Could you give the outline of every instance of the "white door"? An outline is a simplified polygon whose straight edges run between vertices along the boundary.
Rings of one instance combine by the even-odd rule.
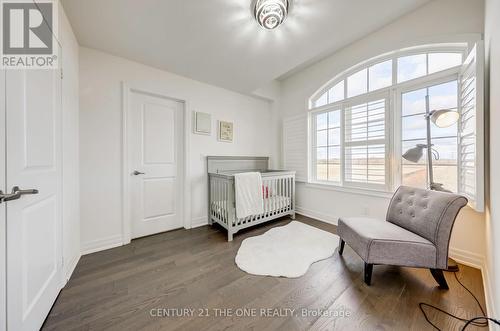
[[[4,193],[14,193],[13,200],[3,202],[7,210],[7,323],[9,330],[39,330],[61,288],[62,282],[62,250],[61,197],[61,85],[60,72],[56,70],[7,70],[6,75],[6,184]],[[19,187],[20,192],[14,188]]]
[[[131,222],[131,237],[136,238],[183,227],[183,212],[182,208],[183,189],[182,185],[183,171],[183,103],[169,99],[138,92],[133,90],[130,92],[128,118],[129,166],[128,173],[130,177],[129,195]]]
[[[6,204],[0,202],[0,282],[0,331],[5,331],[7,326],[6,323],[6,244]],[[0,189],[4,193],[6,188],[5,181],[5,116],[5,71],[0,69],[0,100],[3,100],[0,103]]]

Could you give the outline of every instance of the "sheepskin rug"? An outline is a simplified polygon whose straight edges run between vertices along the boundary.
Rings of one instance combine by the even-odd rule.
[[[294,221],[284,226],[273,228],[259,236],[247,238],[242,242],[235,259],[237,266],[242,270],[250,274],[257,275],[280,277],[295,278],[302,276],[306,273],[312,263],[328,258],[333,254],[339,243],[339,237],[333,234],[297,221]]]

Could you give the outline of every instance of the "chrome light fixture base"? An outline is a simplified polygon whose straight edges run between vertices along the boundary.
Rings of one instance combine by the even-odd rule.
[[[253,0],[251,4],[251,9],[254,17],[260,26],[268,30],[272,30],[276,28],[282,24],[286,19],[288,15],[292,5],[292,0]]]

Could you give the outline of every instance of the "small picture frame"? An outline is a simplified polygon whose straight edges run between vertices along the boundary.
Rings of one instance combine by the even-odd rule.
[[[231,143],[233,142],[233,133],[234,135],[233,128],[233,122],[222,121],[218,121],[218,140],[222,142],[226,142]]]
[[[195,134],[206,135],[211,135],[211,114],[207,113],[199,112],[195,112],[194,121],[194,132]]]

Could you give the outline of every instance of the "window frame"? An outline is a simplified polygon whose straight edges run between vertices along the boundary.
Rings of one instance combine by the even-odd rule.
[[[341,175],[339,181],[329,181],[327,175],[327,180],[321,180],[317,179],[317,132],[320,130],[317,130],[317,120],[310,120],[311,126],[310,124],[311,129],[309,149],[309,160],[308,165],[311,170],[310,175],[308,182],[313,182],[317,184],[324,184],[338,186],[343,186],[343,158],[344,140],[342,139],[344,131],[344,127],[342,124],[344,120],[344,116],[342,102],[337,103],[328,105],[328,106],[309,114],[311,119],[316,119],[317,115],[327,114],[333,111],[340,111],[340,138],[340,151],[341,149],[340,158]],[[327,122],[327,133],[329,129],[328,126],[328,119]],[[327,141],[327,151],[329,146]],[[311,181],[312,177],[315,180]],[[328,160],[327,162],[327,169],[328,167]],[[327,155],[327,161],[328,159],[328,153]],[[328,135],[327,138],[328,141]]]
[[[451,44],[447,45],[430,47],[426,46],[392,52],[376,57],[352,67],[336,76],[316,92],[309,100],[308,104],[309,110],[308,114],[309,124],[308,129],[310,137],[308,159],[309,174],[308,183],[312,185],[327,187],[341,191],[365,191],[377,194],[385,194],[394,190],[402,181],[401,149],[402,145],[401,118],[401,98],[403,91],[409,91],[454,80],[459,80],[460,71],[462,64],[440,71],[429,74],[429,53],[461,53],[463,61],[467,58],[468,47],[464,44]],[[367,102],[376,100],[386,98],[386,113],[385,117],[386,131],[386,146],[385,185],[372,185],[368,183],[358,183],[354,184],[345,180],[345,109],[349,104],[353,105],[362,103],[363,99]],[[340,109],[341,126],[340,130],[341,140],[340,167],[341,171],[340,182],[317,180],[316,145],[316,116],[320,114]],[[397,79],[398,73],[398,58],[422,53],[426,54],[426,75],[398,83]],[[392,60],[392,82],[390,86],[371,91],[369,91],[370,86],[369,67],[384,62]],[[348,86],[347,82],[348,76],[367,68],[367,92],[353,97],[347,97]],[[328,91],[342,81],[344,81],[344,99],[333,103],[328,103]],[[312,107],[317,98],[321,97],[325,92],[327,96],[327,104],[319,107]]]
[[[386,53],[381,55],[359,63],[351,67],[337,75],[321,87],[309,98],[307,107],[311,111],[333,104],[328,102],[328,91],[342,80],[344,81],[344,99],[337,102],[347,100],[347,78],[352,75],[365,68],[369,69],[372,66],[392,59],[392,83],[390,86],[369,92],[369,72],[367,78],[367,93],[355,96],[355,97],[379,91],[410,82],[436,74],[443,72],[441,71],[429,74],[428,71],[429,69],[428,56],[426,56],[426,75],[412,79],[399,83],[397,81],[398,58],[412,55],[436,53],[460,53],[464,62],[468,53],[468,45],[465,43],[455,43],[451,44],[426,45],[408,48]],[[317,107],[313,104],[326,92],[327,104]],[[456,66],[442,71],[446,71],[460,66]]]
[[[433,79],[420,80],[411,84],[405,84],[399,87],[394,90],[395,103],[394,112],[393,111],[394,116],[392,124],[393,126],[394,137],[392,153],[394,157],[394,168],[393,179],[394,187],[402,186],[402,178],[403,174],[402,169],[402,103],[402,95],[405,93],[450,82],[456,80],[457,82],[457,91],[460,87],[458,83],[459,77],[460,65],[447,70],[426,76],[426,78],[430,77]],[[458,143],[458,131],[457,134],[457,156],[460,147]]]
[[[308,164],[309,168],[309,183],[351,188],[388,192],[392,184],[391,171],[392,163],[389,157],[391,146],[391,136],[389,127],[391,123],[391,101],[390,92],[384,89],[374,91],[331,104],[326,105],[309,112],[310,131],[309,156],[309,160]],[[357,184],[346,180],[345,174],[345,109],[350,105],[355,105],[385,99],[385,144],[386,162],[385,171],[386,185]],[[333,111],[340,111],[340,174],[340,181],[333,181],[317,179],[317,130],[316,117]]]

